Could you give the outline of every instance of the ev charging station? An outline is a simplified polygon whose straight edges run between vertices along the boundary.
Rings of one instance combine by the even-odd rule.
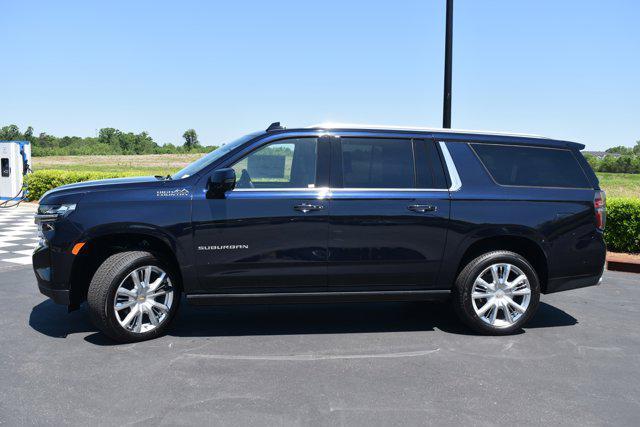
[[[23,189],[24,177],[31,169],[31,146],[29,141],[0,141],[0,207],[10,201],[20,202],[24,198]]]

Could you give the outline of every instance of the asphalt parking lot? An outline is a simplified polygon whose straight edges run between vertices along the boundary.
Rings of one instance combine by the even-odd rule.
[[[447,305],[431,303],[391,303],[283,306],[246,306],[194,308],[184,304],[168,337],[137,344],[115,345],[93,329],[85,308],[70,314],[38,293],[30,266],[11,266],[0,271],[0,424],[197,424],[270,425],[507,424],[637,425],[640,417],[640,275],[607,272],[602,286],[544,296],[538,314],[522,334],[505,337],[477,336],[462,328]]]

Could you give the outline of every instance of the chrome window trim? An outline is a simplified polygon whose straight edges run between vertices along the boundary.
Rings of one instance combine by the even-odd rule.
[[[462,183],[456,167],[454,162],[446,145],[446,141],[439,141],[438,143],[442,152],[449,175],[450,176],[451,184],[449,191],[458,191],[462,187]]]
[[[519,144],[498,143],[492,142],[479,142],[467,141],[466,144],[471,145],[485,145],[500,146],[504,146],[518,148],[531,148],[553,150],[567,151],[571,152],[572,150],[566,147],[552,147],[536,145],[526,144],[527,143]]]
[[[279,189],[273,188],[240,188],[232,190],[232,192],[286,192],[284,191],[293,192],[312,192],[327,191],[331,193],[336,192],[355,192],[353,191],[362,192],[447,192],[451,190],[444,188],[336,188],[318,187],[316,188],[283,188]]]
[[[331,192],[350,192],[354,191],[361,192],[424,192],[448,192],[450,189],[442,188],[331,188]]]
[[[325,187],[298,188],[294,188],[237,188],[231,191],[234,192],[263,192],[267,191],[276,192],[281,192],[286,191],[293,192],[308,191],[306,192],[320,191],[326,189]]]

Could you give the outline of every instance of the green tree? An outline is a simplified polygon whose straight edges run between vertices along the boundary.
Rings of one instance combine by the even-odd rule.
[[[606,153],[615,154],[620,154],[624,155],[632,153],[632,149],[628,147],[624,146],[615,146],[606,150]]]
[[[10,124],[12,125],[5,126],[0,129],[0,140],[21,140],[23,137],[20,131],[18,126],[14,124]]]
[[[119,145],[118,135],[120,131],[114,128],[100,128],[98,136],[98,140],[100,143],[112,145],[114,146]]]
[[[135,150],[137,154],[153,153],[157,150],[158,146],[152,138],[145,132],[135,135]]]
[[[600,159],[599,159],[595,156],[587,153],[583,155],[591,167],[594,171],[599,171],[600,169],[601,163]]]
[[[33,134],[34,130],[32,126],[28,126],[27,130],[24,133],[24,138],[32,143],[33,143],[34,139]]]
[[[192,150],[192,149],[200,147],[200,143],[199,143],[196,131],[193,129],[188,129],[188,130],[184,132],[183,137],[185,141],[183,145],[187,150]]]
[[[35,136],[33,128],[29,126],[23,135],[17,125],[0,126],[0,140],[29,140],[32,144],[32,155],[37,156],[74,155],[103,155],[126,154],[147,154],[164,153],[169,154],[191,152],[205,153],[217,148],[213,146],[200,146],[195,131],[191,129],[184,133],[189,136],[190,149],[185,146],[176,146],[172,144],[158,145],[147,132],[136,133],[130,132],[125,132],[109,127],[100,129],[97,137],[64,136],[58,137],[42,132]]]

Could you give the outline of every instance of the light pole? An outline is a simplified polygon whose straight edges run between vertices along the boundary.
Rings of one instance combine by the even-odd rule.
[[[446,22],[445,45],[445,58],[444,81],[443,108],[443,128],[451,128],[451,118],[452,78],[452,53],[453,9],[453,0],[446,0]]]

